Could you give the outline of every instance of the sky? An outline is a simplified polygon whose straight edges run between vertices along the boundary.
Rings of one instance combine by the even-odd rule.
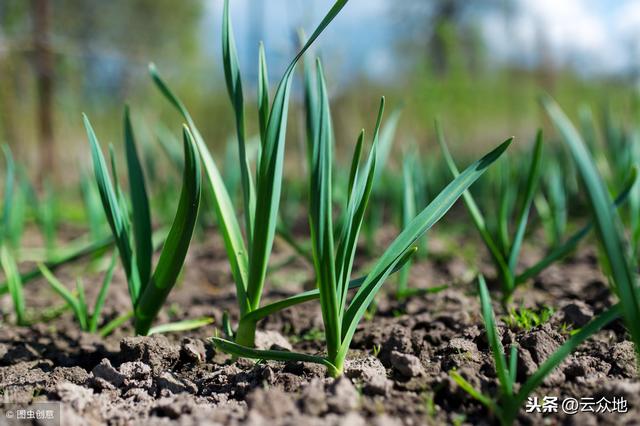
[[[557,66],[570,65],[585,75],[606,75],[626,73],[640,66],[640,0],[515,0],[517,8],[506,26],[504,14],[498,11],[478,10],[478,23],[492,60],[517,62],[526,65],[535,65],[539,59],[540,45],[544,46],[545,55]],[[351,0],[317,43],[318,52],[330,51],[333,71],[338,74],[364,74],[373,79],[392,78],[401,65],[403,52],[398,51],[398,43],[409,36],[391,9],[396,0]],[[231,11],[241,62],[255,61],[257,39],[264,38],[268,56],[279,67],[286,67],[285,61],[292,55],[294,30],[302,25],[309,33],[332,5],[333,0],[270,0],[262,7],[265,28],[251,30],[251,14],[260,13],[260,0],[233,0]],[[208,40],[207,49],[210,54],[219,55],[219,35],[222,1],[207,2],[203,31]]]
[[[636,0],[517,0],[518,12],[510,23],[511,36],[507,36],[503,18],[497,14],[489,14],[481,21],[485,38],[500,59],[516,58],[524,62],[536,62],[535,50],[540,44],[540,30],[544,35],[544,42],[553,61],[559,65],[569,64],[587,74],[608,74],[624,72],[640,64],[640,1]]]

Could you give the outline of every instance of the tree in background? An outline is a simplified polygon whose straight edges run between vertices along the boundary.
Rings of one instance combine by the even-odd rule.
[[[461,56],[467,59],[466,67],[474,68],[478,66],[482,52],[482,43],[479,36],[476,19],[482,15],[477,12],[499,9],[505,14],[505,22],[508,26],[508,18],[513,6],[513,0],[479,0],[475,1],[459,0],[432,0],[427,2],[419,0],[396,2],[392,7],[397,11],[399,19],[410,29],[411,37],[406,38],[420,47],[425,52],[425,56],[433,71],[438,76],[443,77],[452,71]]]
[[[49,176],[55,161],[54,134],[58,142],[66,144],[76,139],[64,133],[72,128],[77,130],[81,111],[90,108],[99,124],[101,114],[115,124],[119,121],[121,104],[143,97],[148,81],[146,67],[149,61],[172,60],[162,67],[168,75],[172,70],[192,65],[201,58],[198,41],[204,0],[0,0],[0,137],[11,144],[20,160],[35,166],[31,168]]]

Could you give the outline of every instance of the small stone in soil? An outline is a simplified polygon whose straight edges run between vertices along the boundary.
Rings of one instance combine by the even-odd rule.
[[[415,377],[420,375],[423,371],[423,369],[419,359],[415,355],[406,354],[396,351],[391,351],[391,363],[394,369],[402,375],[406,377]]]
[[[264,389],[262,388],[258,388],[247,396],[247,403],[251,411],[256,411],[263,416],[269,419],[281,419],[291,414],[296,412],[296,408],[291,396],[277,388]]]
[[[56,392],[62,402],[70,404],[75,411],[83,411],[89,405],[93,398],[93,390],[68,382],[64,382],[57,385]]]
[[[195,364],[203,362],[206,360],[206,350],[204,342],[200,339],[184,338],[181,343],[180,353],[180,357],[183,362],[188,363],[195,363]]]
[[[291,351],[293,348],[288,340],[277,331],[268,330],[266,331],[257,331],[255,337],[255,347],[259,349],[268,350],[272,349],[285,350]]]
[[[323,381],[317,378],[313,378],[304,388],[301,393],[300,405],[303,412],[308,415],[313,416],[319,416],[328,410],[328,406],[325,393]]]
[[[363,384],[363,392],[368,395],[387,395],[393,386],[393,382],[387,378],[386,370],[380,360],[370,355],[364,356],[349,360],[345,364],[345,375],[352,379],[361,381]]]
[[[179,360],[180,354],[180,347],[170,343],[166,337],[161,335],[146,336],[128,337],[120,341],[121,356],[123,361],[141,361],[148,365],[152,370],[154,374],[159,374],[172,366]]]
[[[150,388],[152,384],[152,378],[151,376],[152,370],[150,366],[142,362],[137,361],[135,362],[129,362],[123,363],[118,370],[125,376],[124,386],[131,387]]]
[[[393,326],[390,336],[383,344],[379,354],[379,358],[385,366],[390,366],[392,363],[391,358],[391,354],[394,350],[403,353],[412,353],[413,351],[411,336],[411,332],[406,327],[400,326]]]
[[[161,374],[156,380],[156,382],[161,393],[165,393],[168,392],[172,394],[177,394],[185,392],[188,393],[196,394],[198,389],[195,384],[187,380],[181,380],[176,377],[172,372],[166,371]]]
[[[577,328],[581,328],[591,320],[594,315],[593,309],[588,305],[582,301],[576,300],[562,307],[561,314],[561,322],[568,325],[572,325]]]
[[[331,412],[342,414],[355,410],[358,406],[359,395],[357,390],[348,378],[344,376],[341,376],[334,381],[329,387],[329,395],[327,398],[327,403]]]
[[[103,379],[97,383],[105,382],[111,385],[116,388],[121,387],[124,383],[126,377],[113,367],[108,359],[104,358],[99,364],[94,367],[91,373],[95,379]]]

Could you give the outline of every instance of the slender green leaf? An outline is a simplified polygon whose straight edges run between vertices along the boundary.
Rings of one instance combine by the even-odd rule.
[[[89,324],[89,331],[94,333],[97,332],[98,327],[98,323],[106,297],[108,289],[112,280],[113,274],[115,269],[117,257],[115,252],[114,252],[111,260],[106,272],[98,295],[95,302],[93,312]]]
[[[393,145],[393,143],[401,114],[401,108],[397,108],[392,111],[387,120],[380,133],[379,141],[376,158],[377,170],[375,174],[375,182],[379,182],[380,179],[388,161]]]
[[[305,120],[307,146],[306,144],[307,164],[308,168],[311,169],[311,154],[313,150],[313,142],[314,138],[317,133],[318,121],[318,111],[317,90],[318,84],[315,71],[315,62],[309,53],[305,53],[303,62],[304,84]],[[306,36],[301,29],[298,35],[302,46],[305,44]]]
[[[353,176],[353,186],[349,191],[348,202],[336,260],[339,274],[338,278],[341,314],[340,319],[342,319],[343,309],[346,304],[349,277],[351,273],[359,235],[365,215],[366,210],[374,184],[377,158],[377,148],[379,141],[379,133],[386,99],[382,98],[381,100],[373,136],[373,140],[369,157],[361,174],[359,168],[355,169]]]
[[[153,327],[149,330],[148,335],[159,334],[173,332],[180,332],[187,331],[200,328],[213,323],[215,318],[209,317],[203,317],[201,318],[193,319],[189,319],[181,321],[158,325]]]
[[[22,284],[17,266],[15,260],[4,243],[0,243],[0,263],[7,281],[8,290],[11,295],[18,325],[25,325],[26,323],[25,303]]]
[[[115,329],[120,327],[123,324],[131,319],[134,315],[134,311],[130,311],[126,313],[117,317],[110,321],[104,326],[98,330],[98,334],[102,337],[105,337],[111,334]]]
[[[73,295],[71,291],[67,289],[65,285],[59,281],[45,265],[39,263],[38,267],[41,269],[42,274],[55,292],[59,294],[67,303],[73,311],[82,329],[85,330],[84,324],[84,315],[79,298]]]
[[[85,297],[85,293],[84,284],[81,278],[79,276],[76,280],[76,291],[78,295],[77,299],[79,308],[81,314],[79,318],[80,326],[83,331],[88,331],[88,323],[89,317],[88,310]]]
[[[314,139],[312,163],[309,194],[310,192],[309,222],[313,247],[314,268],[316,273],[316,280],[320,293],[320,301],[329,355],[330,359],[337,352],[340,342],[340,321],[341,309],[339,305],[338,286],[336,279],[336,261],[334,249],[334,232],[332,214],[332,171],[333,149],[333,131],[326,85],[321,64],[318,59],[317,63],[319,103],[319,113],[318,132]]]
[[[241,77],[232,26],[229,15],[229,0],[225,0],[224,5],[222,32],[224,73],[228,92],[232,102],[235,114],[240,164],[240,171],[243,193],[245,216],[245,221],[247,240],[252,242],[256,207],[256,198],[255,187],[250,173],[249,162],[246,149],[245,134],[245,123],[244,102]],[[249,245],[249,255],[251,258],[251,245]]]
[[[636,349],[640,355],[640,289],[625,248],[625,240],[619,216],[616,209],[612,207],[612,200],[590,154],[576,129],[568,118],[556,103],[549,96],[542,99],[543,105],[555,126],[560,133],[575,162],[582,181],[587,190],[586,192],[594,215],[594,219],[599,239],[604,249],[616,289],[620,301],[625,322],[635,344]]]
[[[498,334],[493,310],[491,304],[491,300],[484,278],[481,274],[478,278],[479,291],[481,303],[481,307],[488,341],[492,351],[497,373],[503,394],[508,396],[512,395],[513,390],[513,386],[508,369],[503,346]]]
[[[249,311],[251,307],[246,292],[248,277],[248,255],[232,203],[218,168],[192,118],[182,102],[173,93],[162,79],[154,65],[150,64],[149,69],[152,78],[156,85],[163,94],[180,113],[188,124],[203,162],[204,168],[213,193],[212,198],[215,207],[219,225],[225,242],[225,246],[236,288],[237,297],[241,315]]]
[[[261,153],[256,184],[257,199],[256,204],[256,211],[260,211],[261,215],[256,217],[254,236],[252,243],[251,258],[247,293],[253,309],[258,309],[266,272],[268,259],[272,248],[276,225],[278,207],[281,190],[284,150],[288,113],[288,106],[293,72],[297,63],[309,47],[324,30],[346,4],[348,0],[337,0],[306,43],[290,63],[279,84],[272,104],[266,131],[265,143]]]
[[[459,386],[466,392],[475,399],[481,403],[490,410],[494,411],[495,407],[495,402],[475,389],[469,382],[456,371],[453,370],[448,373],[458,386]]]
[[[463,199],[476,228],[480,234],[483,241],[487,247],[499,271],[501,277],[508,280],[510,276],[507,262],[497,244],[491,236],[486,225],[486,221],[473,197],[469,191],[463,192]],[[440,122],[436,120],[435,124],[437,139],[442,151],[446,163],[450,171],[455,178],[459,175],[458,169],[447,147],[443,131]]]
[[[318,289],[314,289],[265,305],[249,313],[243,317],[243,320],[254,322],[258,321],[273,313],[283,310],[292,306],[310,301],[319,299],[320,294]],[[410,250],[405,256],[396,266],[392,271],[392,274],[400,270],[411,258],[415,254],[415,250]],[[367,276],[363,276],[355,279],[351,280],[348,286],[350,290],[357,289],[367,280]]]
[[[414,158],[410,156],[406,156],[403,162],[403,167],[402,172],[403,182],[402,219],[402,227],[407,226],[416,214],[416,204],[415,189],[413,179],[413,170],[415,166]],[[397,295],[401,297],[407,295],[408,282],[411,265],[411,262],[408,262],[398,275]]]
[[[140,292],[140,285],[139,278],[134,272],[132,262],[133,254],[130,244],[131,239],[127,229],[127,224],[128,219],[123,216],[120,209],[121,204],[108,173],[105,160],[100,149],[99,143],[92,127],[86,115],[83,118],[89,141],[91,150],[95,177],[105,213],[113,234],[127,278],[130,296],[134,305],[138,299]]]
[[[366,280],[359,289],[351,303],[344,318],[343,335],[343,344],[348,348],[351,339],[359,321],[384,281],[380,279],[384,275],[390,266],[397,264],[397,259],[403,256],[421,235],[433,226],[451,207],[457,200],[486,170],[491,164],[501,156],[513,140],[508,139],[492,151],[471,165],[444,188],[433,201],[412,220],[386,250],[373,267]]]
[[[512,384],[516,382],[517,370],[517,360],[518,352],[516,343],[511,345],[511,350],[509,358],[509,380]]]
[[[142,292],[149,281],[151,275],[152,253],[153,255],[151,217],[144,175],[137,151],[133,130],[130,119],[129,108],[126,106],[124,116],[124,136],[127,166],[131,198],[133,225],[133,233],[135,244],[135,252],[141,288]]]
[[[258,95],[258,111],[260,132],[262,144],[264,144],[269,116],[269,105],[270,101],[269,90],[269,81],[264,44],[261,41],[259,49],[259,62]]]
[[[522,244],[531,208],[540,177],[543,142],[542,130],[539,130],[537,135],[531,164],[527,179],[524,201],[521,210],[514,238],[510,250],[508,265],[512,275],[514,275]]]
[[[327,359],[322,357],[299,353],[275,350],[261,350],[249,348],[221,338],[213,337],[212,341],[216,348],[221,350],[227,353],[246,358],[259,360],[264,359],[280,361],[295,361],[316,363],[321,364],[330,369],[335,367]]]
[[[151,324],[174,285],[181,269],[188,249],[196,222],[199,207],[201,191],[201,180],[200,159],[194,142],[187,126],[183,128],[185,165],[181,194],[175,218],[164,245],[150,283],[142,294],[135,310],[136,330],[138,334],[147,334]]]
[[[3,199],[2,217],[0,219],[1,226],[0,233],[0,242],[1,244],[8,235],[11,223],[11,214],[14,191],[15,171],[15,165],[11,151],[8,145],[4,144],[3,143],[2,148],[6,163],[5,184]]]
[[[599,315],[582,328],[554,352],[548,359],[544,361],[532,376],[527,379],[515,396],[515,400],[514,405],[519,409],[526,400],[529,395],[542,383],[547,376],[581,344],[587,339],[608,324],[620,317],[621,309],[621,304],[618,304]]]
[[[555,262],[563,258],[575,249],[580,241],[588,234],[593,227],[593,221],[591,221],[581,228],[569,238],[561,245],[555,248],[541,260],[531,267],[527,269],[515,278],[516,285],[520,284],[537,275],[543,270]],[[616,208],[626,201],[632,189],[637,182],[638,170],[634,166],[623,188],[616,198],[613,205]]]

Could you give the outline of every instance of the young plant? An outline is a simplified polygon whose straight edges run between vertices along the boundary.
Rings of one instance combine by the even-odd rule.
[[[95,186],[88,175],[83,172],[81,176],[80,185],[80,193],[81,193],[88,225],[90,238],[93,240],[99,240],[104,234],[105,229],[102,214],[102,207],[99,195]]]
[[[421,188],[422,182],[418,173],[419,167],[416,165],[418,156],[414,153],[413,155],[406,155],[403,161],[402,174],[402,181],[401,228],[405,228],[416,215],[416,205],[421,198],[416,188]],[[446,285],[429,288],[410,288],[408,283],[411,266],[413,259],[409,259],[404,266],[398,273],[397,277],[396,298],[402,300],[414,296],[441,291],[447,287]],[[416,241],[416,246],[419,250],[416,255],[422,250],[421,256],[424,258],[426,249],[426,236],[420,239],[420,246]],[[426,201],[420,204],[426,204]]]
[[[554,312],[552,308],[546,306],[536,311],[532,309],[522,307],[518,309],[515,308],[511,308],[508,315],[504,317],[504,321],[510,328],[528,331],[549,321]]]
[[[552,371],[582,343],[592,335],[620,316],[620,306],[616,305],[598,316],[573,335],[550,356],[516,391],[517,353],[517,345],[511,345],[508,360],[505,355],[505,351],[499,336],[488,290],[484,278],[479,276],[479,290],[481,306],[487,337],[494,361],[499,384],[497,394],[485,394],[473,387],[467,380],[454,370],[450,371],[451,377],[462,389],[485,406],[497,419],[504,426],[512,425],[516,419],[520,409],[527,399]]]
[[[406,227],[416,214],[416,201],[413,177],[413,171],[415,167],[415,157],[410,156],[406,156],[403,162],[402,175],[403,190],[402,207],[402,228]],[[396,299],[403,299],[409,295],[408,283],[411,265],[412,262],[410,258],[398,274],[398,281],[396,291]]]
[[[498,234],[492,236],[484,216],[469,191],[463,194],[464,201],[475,225],[481,236],[497,268],[502,287],[503,303],[508,303],[516,288],[516,267],[525,233],[530,212],[540,175],[540,162],[542,154],[542,132],[539,130],[532,154],[532,159],[527,177],[526,187],[517,222],[516,231],[512,238],[509,237],[509,219],[507,214],[505,213],[509,195],[504,190],[500,202],[500,213],[498,217]],[[443,152],[446,161],[453,176],[458,175],[458,169],[448,150],[441,125],[436,120],[436,128],[437,138]]]
[[[126,276],[132,305],[136,334],[147,335],[152,323],[174,285],[182,267],[195,226],[200,202],[201,182],[200,159],[189,129],[185,126],[183,130],[184,168],[181,194],[173,223],[164,243],[156,268],[152,271],[152,260],[153,250],[150,213],[143,171],[137,154],[134,135],[129,116],[127,108],[124,115],[124,135],[129,183],[131,194],[131,218],[126,200],[119,185],[115,161],[112,149],[111,154],[112,171],[115,187],[112,183],[99,143],[88,118],[83,117],[91,149],[95,176],[104,210],[114,238]]]
[[[44,266],[53,271],[65,265],[87,257],[97,256],[99,255],[114,245],[114,237],[110,235],[95,241],[91,241],[82,244],[77,247],[71,247],[70,249],[58,254],[55,259],[44,262]],[[23,285],[33,281],[42,275],[41,270],[37,267],[17,275]],[[0,295],[5,294],[9,291],[9,285],[8,281],[0,282]]]
[[[184,105],[161,78],[153,64],[150,68],[151,76],[160,90],[186,121],[194,137],[194,141],[202,158],[205,172],[212,192],[212,199],[217,215],[219,228],[223,235],[226,250],[236,288],[236,294],[240,315],[239,324],[235,334],[228,323],[225,328],[238,343],[250,347],[254,346],[256,321],[280,305],[273,304],[261,308],[261,298],[265,283],[268,263],[275,235],[282,182],[285,141],[288,113],[288,106],[294,70],[298,62],[305,52],[343,8],[348,0],[337,0],[306,43],[289,65],[281,79],[270,107],[265,52],[260,48],[259,69],[258,110],[261,146],[257,162],[255,180],[251,174],[251,169],[246,147],[244,101],[241,77],[229,14],[229,1],[225,0],[222,31],[224,69],[227,86],[235,114],[236,122],[242,191],[244,208],[243,213],[244,237],[229,194],[219,170],[192,118]],[[290,298],[284,304],[299,303],[308,297],[317,298],[319,294],[310,292],[301,299]]]
[[[468,187],[507,149],[510,139],[472,165],[456,178],[423,210],[411,221],[375,263],[349,303],[348,300],[349,280],[352,271],[359,234],[370,195],[375,174],[379,131],[384,107],[384,98],[381,103],[370,152],[364,165],[360,164],[365,131],[360,132],[351,164],[346,204],[338,228],[334,229],[332,188],[333,150],[333,133],[327,92],[321,65],[318,60],[317,70],[318,82],[317,126],[311,153],[309,219],[313,248],[314,266],[325,332],[327,349],[325,357],[300,353],[266,350],[257,350],[220,338],[212,338],[216,347],[237,356],[257,359],[292,360],[320,363],[325,366],[332,377],[340,376],[343,372],[345,359],[357,326],[386,279],[394,270],[402,267],[415,251],[414,243],[443,216]]]
[[[72,310],[82,331],[93,333],[98,333],[98,325],[106,297],[108,289],[112,280],[117,258],[115,252],[114,253],[105,274],[97,297],[92,311],[90,314],[86,301],[84,286],[81,278],[76,279],[76,289],[75,294],[67,289],[53,274],[45,265],[41,264],[38,265],[42,273],[54,291],[64,299]],[[105,336],[105,332],[102,329],[99,334]],[[109,330],[109,326],[105,329]]]
[[[543,225],[550,247],[560,247],[567,228],[567,192],[565,186],[564,177],[558,160],[554,156],[547,159],[547,163],[545,167],[546,173],[542,178],[543,191],[541,191],[534,197],[534,205]]]
[[[474,198],[468,190],[463,195],[465,204],[473,222],[489,252],[498,272],[502,293],[502,302],[505,307],[510,303],[514,293],[519,286],[535,276],[550,265],[566,256],[576,248],[578,244],[591,230],[593,224],[589,223],[572,235],[566,240],[549,251],[545,257],[519,274],[516,269],[532,205],[540,175],[542,152],[542,132],[538,133],[531,157],[531,163],[527,176],[526,185],[515,232],[512,238],[509,237],[508,215],[503,213],[507,209],[503,207],[509,202],[504,197],[499,200],[501,213],[498,217],[498,229],[496,234],[492,235],[483,214]],[[457,176],[458,169],[448,149],[441,126],[436,121],[436,128],[437,138],[443,152],[445,160],[453,176]],[[635,181],[635,174],[629,178],[622,191],[615,201],[615,205],[619,205],[626,199]]]
[[[571,122],[554,100],[549,97],[543,97],[542,103],[551,120],[562,137],[565,145],[574,160],[592,210],[598,238],[604,252],[606,260],[605,271],[609,275],[614,291],[620,300],[621,311],[638,356],[640,356],[640,288],[636,268],[637,262],[629,257],[628,245],[619,215],[616,209],[612,207],[612,201],[606,186],[598,171],[591,155],[580,135]],[[631,174],[635,174],[636,166],[629,166],[633,169]]]
[[[15,165],[11,151],[7,145],[2,145],[2,149],[6,162],[5,183],[2,211],[0,234],[0,264],[5,276],[7,289],[11,296],[18,325],[26,325],[26,318],[23,285],[14,257],[9,246],[10,229],[15,178]]]

